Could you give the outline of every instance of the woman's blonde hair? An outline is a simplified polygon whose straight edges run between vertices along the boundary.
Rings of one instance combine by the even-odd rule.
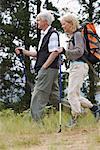
[[[72,32],[75,32],[79,27],[79,23],[78,19],[71,14],[67,14],[69,15],[65,15],[60,18],[60,21],[64,20],[64,21],[72,24],[72,29],[71,27]]]

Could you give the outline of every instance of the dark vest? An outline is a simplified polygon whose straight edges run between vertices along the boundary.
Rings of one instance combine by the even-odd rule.
[[[60,44],[59,40],[59,36],[57,31],[51,27],[48,32],[44,37],[42,41],[42,43],[40,47],[40,49],[37,53],[37,58],[35,66],[35,69],[36,73],[39,71],[42,66],[46,61],[48,58],[50,54],[49,50],[48,52],[48,47],[49,39],[52,33],[55,33],[53,32],[57,33],[58,37],[58,47],[60,45],[59,42]],[[59,57],[55,58],[55,59],[49,67],[50,68],[55,68],[56,69],[57,68],[58,70],[59,66],[58,61]]]

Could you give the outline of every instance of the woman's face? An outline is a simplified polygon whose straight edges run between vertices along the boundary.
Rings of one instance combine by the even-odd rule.
[[[65,32],[70,34],[71,33],[72,23],[70,22],[64,21],[66,20],[61,20],[61,24],[64,31]]]

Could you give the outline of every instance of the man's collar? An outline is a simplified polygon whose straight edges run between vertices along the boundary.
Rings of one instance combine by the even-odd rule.
[[[49,30],[51,27],[52,26],[48,26],[48,27],[44,32],[42,29],[42,32],[45,36]]]

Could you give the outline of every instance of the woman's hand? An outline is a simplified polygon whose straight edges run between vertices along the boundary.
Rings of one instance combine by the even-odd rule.
[[[64,53],[65,49],[63,47],[59,47],[57,51],[58,51],[59,55],[61,53]]]

